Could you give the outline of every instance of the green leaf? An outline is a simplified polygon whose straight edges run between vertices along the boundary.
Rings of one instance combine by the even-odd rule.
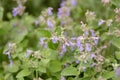
[[[20,33],[16,33],[14,36],[15,38],[14,39],[15,43],[20,43],[24,38],[27,34],[29,32],[26,30],[21,30]]]
[[[58,42],[56,43],[52,43],[52,41],[51,39],[48,43],[48,47],[51,49],[56,50],[58,47],[59,43]]]
[[[114,77],[115,74],[114,71],[108,72],[110,71],[107,71],[103,73],[103,78],[109,79],[110,78]]]
[[[49,79],[45,79],[48,80],[52,80],[52,78],[47,78]]]
[[[17,80],[24,80],[23,76],[22,78],[17,78]]]
[[[54,73],[57,72],[59,72],[62,68],[61,63],[59,61],[55,60],[51,60],[48,67],[49,70]]]
[[[57,35],[61,35],[61,33],[62,31],[60,26],[58,26],[57,28],[56,26],[55,33],[57,33]]]
[[[16,78],[20,78],[30,75],[31,72],[27,69],[21,71],[17,74]]]
[[[120,59],[120,52],[118,51],[115,52],[115,57],[118,59]]]
[[[39,64],[38,71],[45,73],[46,73],[46,69],[47,65],[48,64],[50,60],[48,59],[41,59],[40,63]]]
[[[47,58],[52,54],[50,49],[43,49],[43,51],[41,53],[42,57]]]
[[[108,34],[107,33],[103,33],[105,34],[102,34],[100,39],[102,40],[100,41],[103,41],[107,39],[108,38]]]
[[[11,73],[7,73],[4,77],[5,80],[8,80],[9,78],[12,74]]]
[[[112,44],[115,46],[120,49],[120,38],[113,38],[112,40]]]
[[[78,75],[78,72],[76,68],[71,66],[69,67],[68,67],[64,69],[63,70],[61,73],[62,76],[74,76]]]
[[[18,71],[19,70],[18,65],[14,64],[12,64],[11,68],[10,66],[6,66],[5,69],[9,72],[14,73]]]
[[[41,29],[39,29],[34,32],[37,33],[38,37],[51,37],[51,33],[47,30]]]
[[[4,9],[1,7],[0,8],[0,22],[2,20],[3,16]]]
[[[91,79],[91,77],[82,77],[84,78],[79,78],[76,80],[97,80],[95,79]]]

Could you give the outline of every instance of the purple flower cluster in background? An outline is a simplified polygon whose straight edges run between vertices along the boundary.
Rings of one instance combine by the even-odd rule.
[[[76,0],[71,0],[71,2],[72,6],[76,6],[77,3]]]
[[[18,5],[18,7],[14,8],[13,7],[12,14],[15,18],[17,15],[22,15],[25,9],[25,7],[21,5]]]
[[[64,1],[62,1],[60,5],[60,7],[61,7],[65,6],[66,2]]]
[[[58,9],[58,13],[57,14],[58,18],[61,18],[59,19],[70,16],[70,9],[67,7],[62,7]]]

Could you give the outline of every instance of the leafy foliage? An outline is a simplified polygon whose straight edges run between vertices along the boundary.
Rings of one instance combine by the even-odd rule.
[[[119,6],[120,0],[62,0],[64,1],[58,0],[15,0],[11,1],[7,0],[0,0],[0,80],[119,80],[120,72],[120,41],[120,10]]]

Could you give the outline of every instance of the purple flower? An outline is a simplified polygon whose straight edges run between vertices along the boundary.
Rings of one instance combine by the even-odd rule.
[[[59,55],[60,57],[61,59],[66,51],[67,51],[66,46],[64,43],[61,47],[61,51]]]
[[[40,38],[39,44],[45,48],[47,48],[48,45],[47,44],[45,41],[46,38]]]
[[[37,20],[34,22],[36,26],[39,24],[39,21]]]
[[[120,78],[120,67],[116,69],[115,72],[116,77]]]
[[[82,45],[82,43],[79,48],[80,51],[83,51],[84,49]]]
[[[70,49],[73,51],[75,48],[75,44],[71,42],[70,45]]]
[[[95,54],[90,54],[90,58],[93,59],[95,56]]]
[[[46,42],[44,44],[44,48],[47,48],[48,46]]]
[[[26,54],[26,58],[30,56],[33,51],[32,50],[28,50],[27,48]]]
[[[93,62],[90,66],[91,68],[97,65],[96,64],[96,63]]]
[[[66,49],[66,45],[63,44],[62,47],[62,51],[64,54],[67,50]]]
[[[15,18],[17,16],[19,12],[18,13],[18,8],[13,8],[13,9],[12,13]]]
[[[76,64],[80,64],[78,63],[81,61],[77,60],[75,62]]]
[[[94,37],[96,36],[94,30],[91,30],[91,34],[93,38]]]
[[[17,15],[22,15],[25,9],[26,8],[21,5],[17,5],[19,6],[15,8],[13,8],[12,13],[15,18]]]
[[[52,15],[53,13],[52,12],[53,8],[49,7],[48,10],[48,15]]]
[[[57,14],[58,18],[62,18],[70,16],[70,9],[67,7],[62,7],[58,9],[58,13]]]
[[[83,51],[84,50],[83,46],[80,41],[81,40],[77,39],[76,46],[80,49],[78,50]]]
[[[83,33],[85,33],[85,35],[89,35],[89,31],[87,30]]]
[[[9,51],[6,53],[8,57],[8,59],[11,59],[11,56]]]
[[[77,3],[76,0],[71,0],[71,2],[72,6],[76,6]]]
[[[94,43],[97,45],[99,40],[100,39],[94,39]]]
[[[53,37],[52,40],[53,43],[58,43],[56,42],[60,39],[57,37]]]
[[[51,28],[54,26],[53,22],[49,19],[48,18],[47,23],[48,27]]]
[[[98,25],[101,26],[105,21],[101,19],[100,21],[99,19]]]
[[[41,45],[45,44],[44,43],[45,38],[40,38],[40,40],[39,44]]]
[[[60,7],[66,6],[65,5],[65,1],[62,1],[61,5],[60,3]]]
[[[90,52],[91,50],[91,45],[88,43],[85,44],[86,48],[85,48],[87,52]]]

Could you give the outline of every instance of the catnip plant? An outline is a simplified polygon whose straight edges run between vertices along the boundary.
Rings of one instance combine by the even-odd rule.
[[[30,0],[12,0],[17,5],[12,7],[11,12],[8,12],[6,16],[4,9],[0,4],[0,37],[1,35],[0,43],[1,47],[0,48],[0,56],[4,56],[0,61],[0,80],[119,80],[120,72],[120,30],[119,26],[120,18],[119,20],[120,12],[119,5],[120,1],[118,0],[64,0],[60,0],[59,6],[56,10],[53,6],[49,6],[42,9],[40,13],[33,8],[26,5],[30,5],[36,7],[40,3],[43,7],[44,0],[35,0],[30,4],[29,4]],[[52,3],[57,2],[53,0],[47,1]],[[28,13],[29,8],[33,11]],[[32,12],[38,14],[40,15],[33,15]],[[3,19],[5,15],[8,20]],[[4,4],[4,1],[0,1],[1,2]]]

